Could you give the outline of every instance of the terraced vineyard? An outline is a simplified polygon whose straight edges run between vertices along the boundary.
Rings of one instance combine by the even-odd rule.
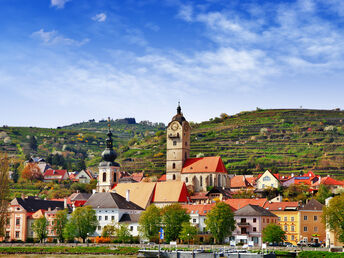
[[[252,112],[242,112],[233,116],[222,115],[222,118],[217,118],[198,124],[192,124],[191,149],[191,157],[198,155],[211,156],[220,155],[224,162],[229,173],[258,173],[268,168],[275,168],[281,173],[298,173],[302,171],[312,170],[318,174],[344,176],[344,112],[337,110],[321,110],[289,109],[287,110],[259,110]],[[128,171],[133,172],[144,171],[148,174],[162,174],[165,169],[165,135],[146,137],[120,156],[122,166]]]

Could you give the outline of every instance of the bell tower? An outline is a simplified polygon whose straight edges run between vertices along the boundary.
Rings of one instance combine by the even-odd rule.
[[[181,171],[185,162],[189,158],[190,148],[190,128],[189,124],[184,117],[181,111],[180,105],[178,102],[177,113],[173,118],[171,122],[167,125],[167,139],[166,143],[167,147],[166,158],[166,180],[174,180],[181,181]]]
[[[113,146],[112,133],[110,127],[110,118],[108,118],[108,130],[106,142],[106,149],[103,151],[102,156],[102,162],[100,162],[99,166],[99,170],[97,188],[97,192],[108,192],[112,189],[114,185],[118,183],[119,180],[120,166],[115,160],[117,156],[116,152],[113,150]]]

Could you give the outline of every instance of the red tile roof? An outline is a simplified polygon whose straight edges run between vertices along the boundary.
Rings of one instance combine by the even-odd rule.
[[[290,208],[296,208],[300,205],[299,204],[298,202],[270,202],[272,203],[266,202],[264,206],[264,208],[269,210],[272,211],[284,210]]]
[[[182,173],[227,173],[226,169],[222,161],[221,157],[217,156],[215,157],[211,157],[193,158],[187,159],[182,169]]]
[[[158,180],[158,182],[161,182],[166,181],[166,174],[162,175]]]
[[[202,216],[206,216],[210,211],[216,204],[217,203],[213,203],[211,204],[200,204],[196,205],[192,204],[185,204],[181,206],[185,209],[186,209],[188,214],[198,214]]]
[[[254,183],[255,179],[253,176],[248,177],[244,175],[237,175],[239,176],[235,176],[230,179],[230,188],[241,188],[252,187]]]
[[[54,176],[52,175],[56,176],[58,175],[62,177],[67,173],[67,170],[57,170],[49,169],[45,171],[44,176]]]
[[[320,184],[329,185],[337,185],[344,186],[344,182],[343,181],[339,181],[334,179],[330,177],[323,177],[325,178],[321,178],[321,180]]]
[[[202,199],[200,200],[208,199],[207,192],[197,192],[195,193],[191,196],[190,197],[191,200],[198,200]]]
[[[265,198],[260,198],[258,199],[228,199],[224,201],[225,203],[230,205],[234,210],[237,210],[244,207],[249,204],[253,205],[257,205],[261,207],[265,207],[263,206],[267,203],[267,199]]]
[[[140,173],[133,173],[132,175],[132,179],[138,182],[139,182],[143,179],[144,175],[144,173],[142,172]]]

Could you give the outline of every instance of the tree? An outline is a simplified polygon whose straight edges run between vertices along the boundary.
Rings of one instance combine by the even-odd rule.
[[[5,231],[5,227],[7,219],[8,199],[7,200],[9,193],[9,178],[8,174],[9,168],[9,163],[8,158],[6,154],[4,155],[1,154],[0,157],[0,236],[3,236]]]
[[[104,237],[112,237],[116,235],[116,229],[115,225],[111,224],[107,224],[109,225],[105,225],[102,230],[101,236]]]
[[[148,238],[151,242],[154,238],[158,238],[158,234],[161,224],[161,210],[153,204],[146,209],[146,211],[142,212],[140,217],[139,220],[139,230],[143,237]]]
[[[162,222],[164,226],[165,238],[167,242],[177,240],[181,231],[183,222],[187,222],[190,220],[190,216],[187,214],[186,209],[184,209],[179,205],[181,204],[172,204],[168,206],[165,206],[162,210]]]
[[[179,235],[179,238],[184,241],[190,242],[190,240],[193,240],[195,236],[196,236],[198,231],[196,227],[194,226],[189,222],[185,222],[182,224],[182,228],[181,231]]]
[[[332,195],[332,194],[329,188],[324,185],[321,184],[317,193],[316,196],[317,201],[318,201],[323,204],[325,204],[325,200]]]
[[[70,222],[74,224],[75,226],[76,231],[75,232],[75,236],[78,237],[82,238],[84,244],[88,235],[89,234],[93,234],[95,231],[98,224],[98,223],[95,210],[93,210],[91,206],[86,206],[84,207],[79,207],[75,209],[71,215]]]
[[[64,237],[63,235],[64,229],[68,221],[67,214],[68,216],[68,211],[66,210],[59,210],[61,211],[57,211],[55,220],[54,227],[53,227],[60,242],[60,243],[64,242]]]
[[[43,216],[36,220],[35,220],[33,224],[32,223],[32,228],[37,237],[40,240],[41,244],[46,237],[47,239],[47,227],[48,223],[47,219]]]
[[[286,238],[285,234],[285,230],[284,232],[279,225],[273,223],[269,223],[263,230],[262,233],[263,239],[262,237],[263,242],[274,243],[279,243],[283,242]]]
[[[119,242],[120,240],[123,244],[124,243],[128,242],[131,236],[129,229],[127,224],[120,223],[122,224],[119,224],[117,229],[116,232]]]
[[[226,204],[222,202],[218,203],[217,203],[215,207],[207,214],[205,222],[206,226],[206,228],[210,231],[214,238],[216,243],[222,243],[226,237],[230,236],[235,227],[235,224],[234,215],[229,205]]]
[[[30,147],[33,151],[37,151],[38,144],[37,143],[36,137],[32,135],[30,138],[29,145]]]
[[[336,196],[331,199],[330,200],[327,206],[324,206],[323,211],[323,216],[322,218],[325,223],[332,231],[336,232],[337,238],[338,236],[339,241],[344,242],[344,192],[340,195]]]
[[[72,242],[74,239],[76,235],[76,225],[72,223],[74,222],[68,221],[63,230],[63,236],[64,240],[68,242]]]
[[[40,170],[40,169],[37,164],[33,163],[27,163],[27,164],[24,168],[22,172],[21,176],[23,179],[31,181],[31,182],[37,180],[42,180],[43,178],[43,176]]]

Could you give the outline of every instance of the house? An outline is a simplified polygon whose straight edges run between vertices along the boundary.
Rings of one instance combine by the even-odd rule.
[[[313,184],[312,183],[312,188],[318,190],[321,184],[327,187],[332,191],[339,188],[344,188],[344,181],[342,181],[336,180],[332,178],[329,175],[325,177],[320,177],[318,181]]]
[[[286,233],[286,241],[296,245],[300,239],[299,240],[300,232],[300,220],[298,208],[299,208],[299,202],[267,202],[264,206],[265,209],[268,210],[277,216],[278,216],[278,223],[281,227]]]
[[[50,169],[46,170],[43,176],[44,176],[43,182],[59,181],[60,182],[64,180],[69,180],[69,176],[67,170],[59,170]]]
[[[114,225],[118,223],[124,223],[128,224],[130,232],[132,236],[138,236],[138,219],[140,214],[144,209],[130,201],[130,190],[127,190],[126,197],[122,197],[122,196],[116,193],[106,192],[100,192],[92,194],[92,195],[85,204],[85,206],[90,206],[96,211],[96,215],[98,220],[98,225],[96,230],[93,236],[101,236],[102,231],[104,226],[113,224]]]
[[[86,170],[82,170],[78,172],[78,171],[71,173],[69,173],[69,177],[71,181],[83,183],[90,183],[91,180],[95,178],[94,177],[91,171],[87,169]]]
[[[248,205],[248,204],[255,205],[262,207],[266,206],[264,205],[269,201],[265,198],[257,198],[255,199],[228,199],[224,201],[227,204],[235,211],[236,210],[238,210]]]
[[[242,190],[254,190],[255,188],[255,182],[256,178],[252,175],[236,175],[230,178],[230,183],[229,185],[232,192],[234,192]]]
[[[266,170],[256,181],[256,189],[259,190],[263,190],[267,188],[277,188],[280,186],[281,186],[280,178],[278,174],[273,174],[268,170]]]
[[[144,177],[144,173],[142,172],[138,173],[132,173],[132,174],[131,176],[133,180],[137,182],[141,182]]]
[[[122,183],[118,184],[113,188],[113,192],[117,193],[124,197],[125,197],[127,190],[130,190],[132,202],[136,204],[145,209],[152,203],[160,207],[162,207],[174,203],[180,203],[182,204],[187,203],[190,201],[188,193],[186,187],[184,183],[179,181],[167,181],[165,182],[151,182],[129,183]]]
[[[306,174],[298,176],[294,176],[293,173],[290,178],[289,178],[281,184],[285,187],[288,187],[293,184],[297,185],[301,185],[301,184],[310,186],[314,184],[319,180],[319,176],[315,175],[312,171],[310,171],[306,173]]]
[[[324,205],[314,199],[311,199],[304,205],[299,208],[300,224],[300,233],[299,240],[303,240],[307,242],[325,243],[326,237],[326,229],[324,225],[321,220],[322,214],[322,210]]]
[[[27,163],[35,163],[39,168],[42,174],[44,174],[47,169],[51,168],[49,164],[48,164],[44,158],[36,157],[31,157],[30,159],[24,162],[25,167]]]
[[[236,222],[236,227],[232,234],[231,241],[235,241],[236,244],[240,243],[244,244],[248,244],[250,246],[261,246],[262,242],[262,232],[265,227],[271,223],[278,223],[278,217],[274,214],[260,206],[248,204],[234,212],[234,218]]]
[[[50,212],[56,210],[60,210],[68,208],[67,203],[63,201],[54,201],[42,200],[31,196],[26,198],[16,198],[11,201],[8,210],[8,217],[5,232],[5,238],[7,241],[18,240],[25,241],[29,238],[33,238],[34,236],[32,228],[32,225],[35,219],[41,216],[45,215],[45,212]]]
[[[216,201],[224,201],[230,198],[231,198],[231,192],[228,188],[220,187],[214,187],[206,193],[206,195],[211,202]]]

